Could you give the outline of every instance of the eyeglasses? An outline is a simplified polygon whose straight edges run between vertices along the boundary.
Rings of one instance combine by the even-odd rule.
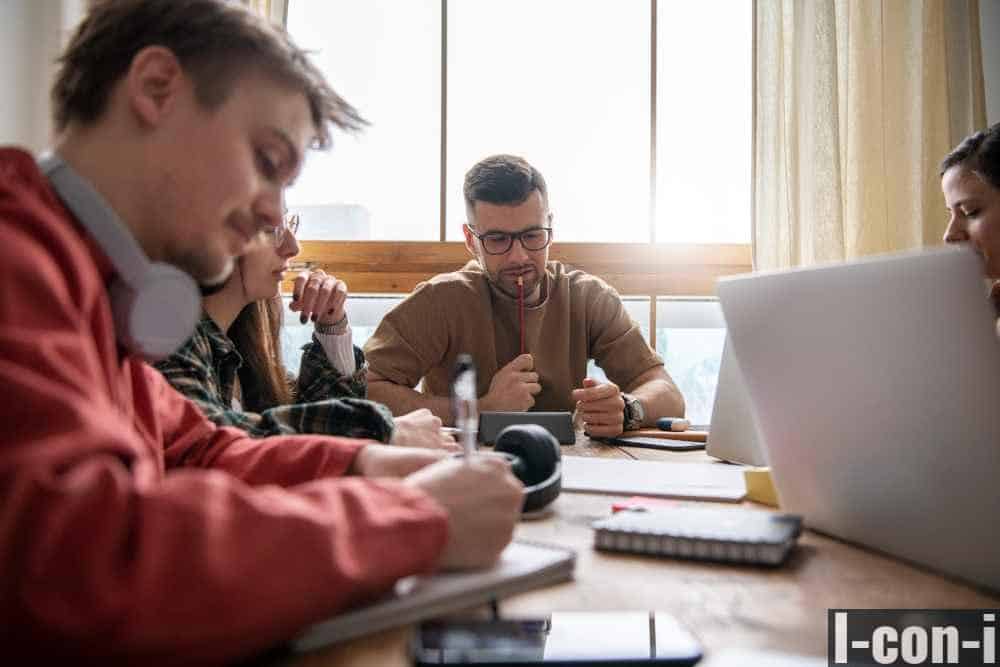
[[[466,225],[472,235],[479,239],[486,254],[495,255],[501,255],[510,251],[513,245],[514,239],[519,240],[523,248],[528,251],[538,251],[543,249],[551,243],[552,237],[552,227],[537,227],[515,233],[495,232],[477,233],[471,226]]]
[[[298,214],[289,214],[285,213],[280,224],[263,232],[268,239],[271,240],[275,247],[279,247],[284,244],[287,239],[296,235],[300,224],[300,218]]]

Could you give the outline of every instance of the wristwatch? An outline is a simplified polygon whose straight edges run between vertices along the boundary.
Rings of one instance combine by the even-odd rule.
[[[645,420],[645,414],[643,406],[640,400],[633,395],[622,392],[621,395],[624,401],[623,416],[624,414],[623,426],[623,430],[634,430],[640,428]]]

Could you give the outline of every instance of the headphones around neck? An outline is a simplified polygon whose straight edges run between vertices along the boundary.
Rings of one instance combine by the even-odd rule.
[[[39,159],[39,167],[63,202],[107,256],[118,273],[108,288],[117,340],[129,353],[138,355],[151,363],[166,358],[182,345],[193,333],[201,312],[201,299],[197,284],[188,274],[169,264],[149,260],[136,240],[110,206],[96,190],[57,155],[51,153]]]

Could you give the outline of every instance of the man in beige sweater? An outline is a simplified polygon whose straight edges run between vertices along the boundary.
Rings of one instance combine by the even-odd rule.
[[[589,435],[614,436],[627,429],[651,425],[661,416],[683,416],[685,401],[664,368],[662,359],[650,348],[614,290],[601,279],[547,260],[553,233],[546,186],[542,175],[522,158],[500,154],[480,161],[466,175],[464,187],[468,224],[464,228],[466,246],[474,259],[457,272],[439,275],[422,284],[384,318],[364,349],[369,363],[369,396],[399,414],[426,407],[448,424],[452,422],[449,380],[458,354],[469,353],[476,363],[480,411],[575,410]],[[593,357],[612,382],[600,383],[586,376],[587,363]],[[423,391],[414,390],[423,378]]]

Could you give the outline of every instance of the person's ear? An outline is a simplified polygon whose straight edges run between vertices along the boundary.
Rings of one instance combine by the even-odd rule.
[[[178,96],[184,88],[191,85],[179,60],[171,50],[161,46],[147,46],[136,53],[124,78],[124,88],[129,107],[143,126],[154,127],[160,125],[165,117],[175,108]]]
[[[469,224],[463,224],[462,228],[464,233],[465,245],[470,254],[477,258],[478,258],[475,245],[475,238],[471,231]]]

